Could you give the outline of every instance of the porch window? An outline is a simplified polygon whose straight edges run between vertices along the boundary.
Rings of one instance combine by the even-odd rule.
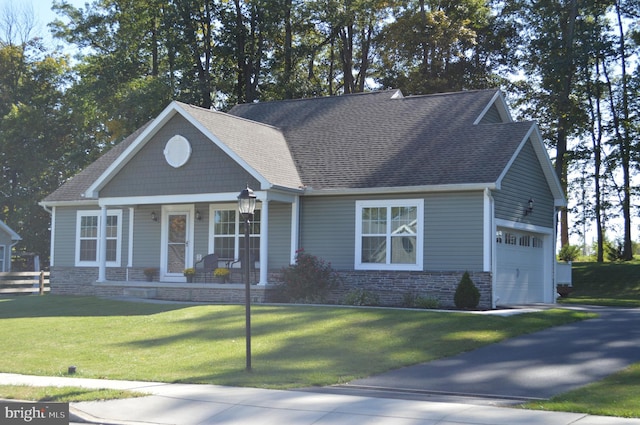
[[[244,257],[244,222],[237,209],[237,204],[232,207],[219,208],[216,206],[212,206],[213,210],[211,216],[213,220],[212,228],[212,247],[210,247],[210,252],[217,253],[221,260],[228,260],[235,261]],[[260,231],[260,225],[261,211],[256,209],[254,213],[254,218],[250,225],[250,248],[251,254],[255,261],[259,261]]]
[[[76,266],[98,266],[100,257],[99,253],[100,247],[100,219],[101,215],[100,211],[77,211],[77,218],[76,245]],[[107,212],[106,235],[106,266],[120,267],[120,254],[122,222],[122,211],[117,210]]]
[[[388,201],[356,201],[356,240],[355,269],[384,270],[422,270],[423,262],[423,200],[392,200]]]

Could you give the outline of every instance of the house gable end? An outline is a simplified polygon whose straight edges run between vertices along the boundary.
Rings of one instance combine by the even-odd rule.
[[[501,91],[496,91],[495,95],[476,119],[474,124],[487,124],[506,123],[513,122],[513,120],[504,96]]]
[[[250,181],[254,185],[259,182],[231,157],[180,114],[175,114],[136,152],[100,190],[100,197],[136,197],[187,194],[231,192],[237,191],[238,183]],[[167,159],[165,153],[170,140],[176,136],[187,141],[191,151],[184,164],[177,166],[178,164],[171,165]]]
[[[95,178],[81,197],[86,198],[96,198],[105,195],[101,191],[127,164],[141,149],[177,115],[183,117],[186,121],[225,153],[231,160],[236,162],[257,183],[257,187],[266,189],[274,185],[296,188],[302,185],[293,165],[288,151],[283,155],[282,149],[247,149],[241,144],[233,148],[212,133],[210,124],[201,121],[203,114],[213,116],[217,115],[226,117],[226,124],[233,124],[233,121],[239,119],[226,114],[202,109],[174,101],[146,128],[124,150],[105,170],[99,177]],[[275,163],[264,159],[270,156],[261,154],[276,150],[280,161]],[[255,129],[250,122],[243,120],[245,125],[251,129]],[[271,139],[278,138],[272,134],[278,130],[272,130]],[[253,123],[254,127],[263,125],[258,123]],[[279,145],[286,146],[283,140]],[[283,136],[278,132],[280,139]],[[243,155],[249,155],[246,159]]]
[[[565,196],[543,142],[538,128],[535,123],[530,123],[530,127],[528,131],[506,166],[504,168],[500,176],[497,180],[497,186],[500,187],[506,176],[513,164],[519,156],[523,148],[529,143],[535,154],[535,158],[530,158],[538,164],[544,177],[545,183],[553,197],[555,207],[562,207],[568,205]]]

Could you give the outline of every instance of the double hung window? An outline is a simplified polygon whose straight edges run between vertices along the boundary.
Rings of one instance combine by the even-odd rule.
[[[361,201],[356,202],[356,236],[355,269],[383,270],[422,270],[423,262],[423,200]]]
[[[212,231],[210,251],[218,254],[219,258],[233,261],[244,258],[245,240],[244,241],[245,223],[236,206],[230,207],[224,207],[213,205],[211,215],[213,222],[211,227]],[[250,236],[250,252],[254,261],[259,261],[259,257],[261,216],[261,211],[256,209],[249,228]]]
[[[100,236],[101,227],[100,225],[101,215],[100,211],[77,211],[76,236],[76,266],[98,266],[100,257]],[[109,210],[107,214],[106,231],[105,235],[106,241],[106,266],[120,267],[120,255],[122,224],[122,210]]]

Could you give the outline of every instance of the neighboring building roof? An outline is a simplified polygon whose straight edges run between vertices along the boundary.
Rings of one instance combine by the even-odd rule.
[[[19,241],[23,239],[3,221],[1,220],[0,220],[0,231],[3,231],[10,235],[12,241]]]

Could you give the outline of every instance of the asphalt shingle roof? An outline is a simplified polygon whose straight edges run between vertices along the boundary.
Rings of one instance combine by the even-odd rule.
[[[496,96],[497,90],[485,90],[403,97],[399,91],[391,90],[350,95],[237,105],[227,114],[175,102],[187,113],[272,184],[295,188],[303,186],[319,189],[385,188],[415,186],[485,183],[496,182],[533,124],[529,122],[514,122],[494,124],[473,124]],[[46,198],[44,202],[77,201],[83,199],[82,195],[135,140],[147,127],[149,122]]]
[[[70,179],[43,200],[44,203],[53,202],[59,202],[78,201],[83,200],[83,195],[93,182],[101,176],[104,172],[135,140],[149,125],[150,121],[119,143],[106,152],[96,160],[79,173]]]
[[[238,105],[231,110],[230,114],[276,126],[283,131],[304,184],[317,189],[371,188],[496,182],[533,123],[473,124],[497,93],[494,89],[422,96],[399,97],[397,91],[385,91],[343,96]]]
[[[269,125],[236,117],[225,113],[214,111],[178,102],[176,102],[209,131],[233,151],[255,170],[272,184],[285,187],[299,188],[302,184],[294,164],[286,141],[281,131]]]

